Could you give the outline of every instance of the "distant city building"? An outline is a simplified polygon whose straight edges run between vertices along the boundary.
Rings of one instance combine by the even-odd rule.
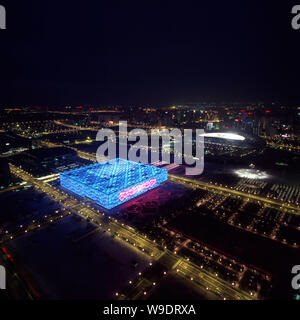
[[[8,132],[1,132],[0,135],[0,153],[3,155],[8,155],[17,152],[23,151],[31,148],[32,144],[31,140],[26,138],[21,137],[14,133],[10,132],[6,131]]]
[[[55,148],[43,148],[35,149],[28,151],[24,153],[24,161],[33,166],[38,165],[36,166],[40,166],[40,165],[44,168],[49,168],[59,166],[62,162],[67,161],[76,161],[77,152],[69,148],[61,147],[57,147]]]

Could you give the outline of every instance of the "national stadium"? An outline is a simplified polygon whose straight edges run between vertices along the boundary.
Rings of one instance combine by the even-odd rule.
[[[157,187],[168,179],[168,171],[164,169],[140,163],[133,162],[128,160],[118,158],[104,163],[100,163],[66,172],[60,173],[60,184],[61,186],[82,197],[89,198],[99,205],[107,209],[111,209],[121,204],[146,192]]]
[[[240,133],[234,132],[230,132],[215,131],[211,132],[206,132],[201,135],[205,138],[205,144],[208,145],[225,145],[243,149],[264,148],[265,144],[264,140],[256,136],[254,136],[244,132]]]

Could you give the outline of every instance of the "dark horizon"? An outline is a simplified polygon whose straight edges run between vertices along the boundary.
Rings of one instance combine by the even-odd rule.
[[[263,4],[257,1],[238,3],[229,1],[216,4],[178,5],[168,1],[163,4],[131,5],[127,3],[114,6],[89,0],[80,6],[70,5],[56,1],[27,1],[18,5],[1,1],[7,10],[7,30],[0,30],[2,86],[0,106],[50,105],[166,105],[211,102],[219,103],[272,101],[296,105],[300,105],[300,92],[298,88],[298,78],[300,68],[298,63],[300,31],[293,30],[291,26],[291,4]]]

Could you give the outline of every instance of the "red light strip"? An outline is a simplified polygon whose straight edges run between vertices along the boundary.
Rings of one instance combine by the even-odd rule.
[[[155,185],[156,183],[156,179],[152,179],[148,181],[137,186],[131,188],[127,190],[120,192],[119,197],[120,200],[122,201],[127,198],[130,197],[135,194],[139,192],[147,189]]]

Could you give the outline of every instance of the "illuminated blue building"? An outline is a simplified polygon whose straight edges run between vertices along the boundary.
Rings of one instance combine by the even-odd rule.
[[[156,187],[168,179],[168,174],[167,170],[144,164],[121,159],[116,159],[109,162],[96,164],[66,172],[60,174],[60,185],[65,188],[83,197],[89,198],[104,208],[109,209],[119,205]]]

